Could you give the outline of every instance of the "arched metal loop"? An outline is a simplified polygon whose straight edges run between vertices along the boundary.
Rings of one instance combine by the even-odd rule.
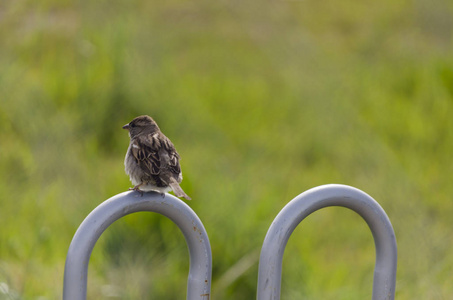
[[[145,193],[141,195],[137,192],[124,192],[107,200],[94,209],[81,224],[74,236],[69,248],[66,260],[64,276],[63,300],[85,300],[87,293],[87,275],[90,256],[96,242],[105,229],[115,221],[128,214],[144,211],[156,212],[169,218],[180,228],[186,240],[189,250],[190,264],[187,288],[187,300],[206,300],[210,299],[212,259],[211,249],[208,237],[202,222],[190,207],[182,201],[169,194],[161,195],[157,193]]]
[[[298,224],[313,212],[325,207],[334,206],[340,206],[348,208],[358,213],[367,223],[372,233],[375,242],[376,254],[372,300],[394,300],[395,291],[397,260],[397,249],[395,235],[389,219],[384,211],[376,201],[364,192],[349,186],[332,184],[313,188],[301,194],[288,203],[275,218],[268,231],[263,244],[260,257],[258,281],[257,300],[276,300],[280,299],[282,264],[284,250],[290,236]]]

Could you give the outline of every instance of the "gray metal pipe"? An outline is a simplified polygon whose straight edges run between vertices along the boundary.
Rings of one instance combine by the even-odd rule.
[[[265,238],[260,256],[258,282],[257,300],[276,300],[280,299],[282,264],[283,254],[288,240],[293,231],[302,220],[313,212],[325,207],[334,206],[340,206],[348,208],[358,213],[367,223],[372,233],[375,242],[376,254],[372,300],[393,300],[395,295],[397,259],[397,249],[395,235],[389,219],[384,211],[376,201],[364,192],[349,186],[332,184],[313,188],[301,194],[288,203],[280,212],[274,220],[269,229]]]
[[[169,194],[162,195],[155,193],[144,193],[142,197],[139,192],[124,192],[107,200],[94,209],[81,224],[75,234],[69,248],[66,260],[64,275],[63,300],[85,300],[87,292],[87,281],[88,265],[93,247],[104,230],[115,221],[124,216],[135,212],[146,211],[159,213],[169,218],[180,228],[188,245],[190,258],[190,266],[187,287],[187,300],[206,300],[210,298],[211,281],[212,259],[211,248],[205,228],[199,218],[189,206],[177,198]]]

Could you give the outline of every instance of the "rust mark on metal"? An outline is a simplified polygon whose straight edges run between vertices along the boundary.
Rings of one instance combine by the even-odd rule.
[[[201,299],[208,300],[209,300],[210,296],[210,295],[208,292],[207,294],[203,294],[199,295],[203,298]]]

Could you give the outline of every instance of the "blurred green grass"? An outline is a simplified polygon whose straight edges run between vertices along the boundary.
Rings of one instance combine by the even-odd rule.
[[[189,203],[203,221],[210,237],[213,254],[213,298],[218,299],[251,299],[255,297],[258,253],[266,232],[276,214],[292,198],[311,187],[328,183],[342,183],[360,188],[380,202],[394,224],[399,250],[396,299],[450,299],[453,293],[450,282],[453,267],[452,240],[453,188],[451,182],[453,138],[453,7],[449,1],[331,1],[164,1],[3,1],[0,5],[0,283],[0,299],[61,299],[64,261],[71,238],[84,217],[104,200],[131,187],[122,165],[129,138],[120,126],[140,114],[151,114],[182,155],[183,187],[194,200]],[[107,230],[94,249],[90,263],[88,295],[89,299],[184,299],[189,257],[180,231],[163,216],[144,213],[127,216]],[[312,215],[294,232],[284,256],[282,299],[370,299],[374,258],[373,241],[365,223],[350,211],[334,207]],[[241,259],[249,268],[226,280],[224,275]]]

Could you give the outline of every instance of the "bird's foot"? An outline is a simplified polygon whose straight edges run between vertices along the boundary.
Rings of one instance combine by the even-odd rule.
[[[144,192],[142,190],[141,191],[139,187],[141,186],[139,185],[135,186],[133,188],[129,188],[130,192],[132,189],[132,191],[136,191],[140,193],[141,197],[142,197]]]

